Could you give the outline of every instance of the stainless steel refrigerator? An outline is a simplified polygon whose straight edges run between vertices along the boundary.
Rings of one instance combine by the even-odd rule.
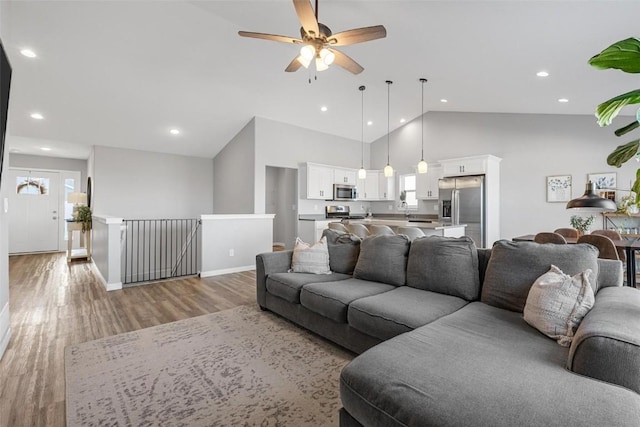
[[[445,224],[466,224],[466,229],[465,234],[473,240],[477,247],[486,247],[486,240],[485,231],[486,227],[485,214],[485,175],[475,175],[460,177],[444,178],[439,180],[439,221]]]

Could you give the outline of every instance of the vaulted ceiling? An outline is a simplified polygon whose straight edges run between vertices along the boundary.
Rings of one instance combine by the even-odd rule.
[[[425,88],[425,110],[446,111],[564,114],[592,114],[597,104],[609,98],[637,87],[639,77],[612,70],[598,71],[586,65],[589,58],[615,41],[637,35],[640,1],[363,1],[320,0],[319,20],[336,32],[353,28],[381,24],[387,28],[387,38],[341,48],[366,69],[355,76],[335,66],[318,74],[303,69],[291,74],[283,70],[299,50],[297,46],[238,37],[238,30],[299,36],[299,24],[291,0],[232,1],[4,1],[0,3],[0,35],[14,70],[9,119],[9,150],[21,153],[86,158],[91,144],[206,157],[212,157],[255,115],[360,141],[360,85],[365,85],[365,119],[374,123],[365,130],[365,141],[373,141],[387,133],[387,80],[393,80],[390,102],[391,129],[398,127],[402,118],[409,120],[421,114],[419,77],[428,78]],[[28,47],[39,55],[32,59],[20,55],[20,50]],[[29,114],[38,111],[45,117],[34,121]],[[541,69],[549,73],[548,78],[535,76]],[[170,135],[170,127],[180,129],[180,135]],[[53,149],[48,152],[39,151],[43,145]]]

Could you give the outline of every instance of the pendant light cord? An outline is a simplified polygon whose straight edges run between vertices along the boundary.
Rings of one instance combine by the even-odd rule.
[[[358,88],[361,92],[361,169],[364,169],[364,90],[367,88],[363,85]]]
[[[420,80],[422,85],[421,92],[422,99],[422,103],[421,110],[422,108],[421,123],[421,142],[422,146],[421,153],[421,160],[424,160],[424,83],[427,82],[427,79],[421,78]]]
[[[390,163],[390,86],[393,82],[389,80],[386,81],[386,82],[388,86],[388,131],[387,137],[388,143],[388,166]]]

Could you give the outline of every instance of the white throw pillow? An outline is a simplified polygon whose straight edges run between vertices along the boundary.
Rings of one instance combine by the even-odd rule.
[[[292,263],[292,267],[291,271],[302,273],[327,274],[331,273],[329,262],[329,258],[328,247],[326,237],[324,237],[318,242],[313,245],[306,243],[298,237],[293,250]]]
[[[572,277],[563,273],[558,267],[552,265],[549,271],[538,278],[530,289],[524,309],[524,320],[529,324],[551,338],[556,339],[559,345],[567,347],[570,345],[576,329],[584,317],[595,303],[595,297],[590,281],[593,271],[589,269]]]

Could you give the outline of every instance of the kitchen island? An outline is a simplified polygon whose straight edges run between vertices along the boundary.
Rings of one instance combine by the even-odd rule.
[[[415,227],[421,229],[425,235],[435,235],[449,237],[460,237],[465,235],[466,224],[449,225],[441,223],[436,220],[422,219],[407,219],[396,217],[376,217],[361,219],[328,219],[321,215],[299,215],[299,221],[298,234],[301,239],[306,242],[313,242],[317,241],[321,238],[323,230],[327,228],[330,222],[341,222],[345,225],[349,223],[360,223],[366,226],[371,225],[387,225],[396,232],[399,227]]]

